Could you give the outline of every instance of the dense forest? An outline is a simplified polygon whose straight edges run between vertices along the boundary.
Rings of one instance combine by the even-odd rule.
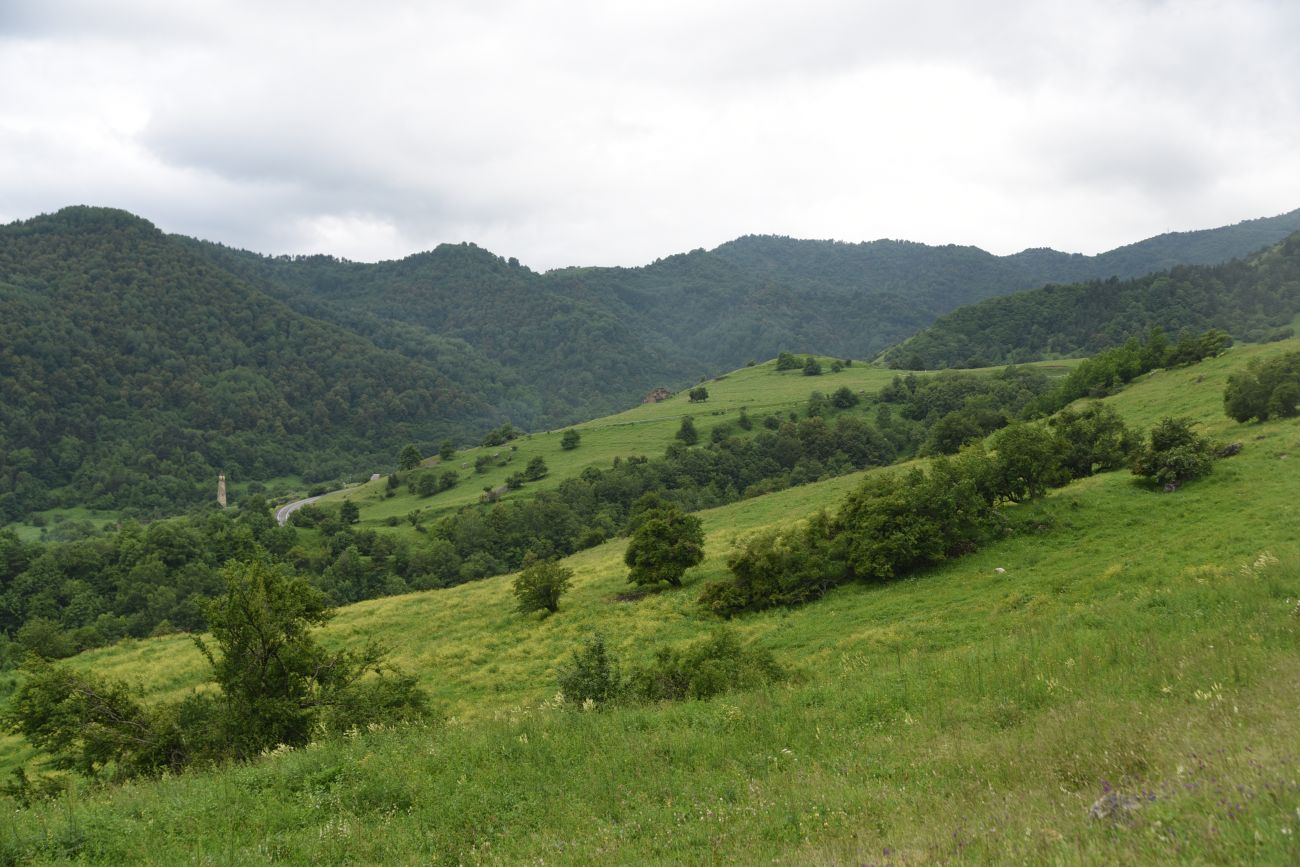
[[[489,390],[472,378],[461,387],[428,362],[379,348],[354,333],[302,315],[210,263],[147,222],[118,211],[73,209],[0,229],[0,524],[57,504],[131,509],[146,515],[210,498],[218,471],[246,480],[292,474],[325,479],[391,452],[391,443],[435,438],[488,425],[496,419]]]
[[[0,525],[46,508],[80,505],[149,517],[208,499],[218,471],[243,481],[293,475],[312,481],[383,468],[399,445],[413,441],[427,448],[447,437],[465,442],[506,421],[528,430],[549,428],[627,407],[656,385],[679,386],[782,350],[816,350],[848,358],[874,353],[963,304],[1056,280],[1137,275],[1172,260],[1203,261],[1237,255],[1298,228],[1300,212],[1211,231],[1164,236],[1092,258],[1035,250],[1000,258],[974,248],[886,241],[858,244],[753,236],[660,260],[642,268],[568,268],[541,274],[469,244],[447,245],[402,260],[369,265],[324,257],[266,257],[163,233],[144,220],[116,210],[78,207],[0,228]],[[1275,320],[1275,306],[1292,284],[1262,279],[1238,318],[1252,334]],[[1193,305],[1189,321],[1161,322],[1170,331],[1216,323],[1232,304]],[[1066,352],[1122,340],[1131,321],[1049,350]],[[1260,266],[1233,263],[1211,271],[1221,283]],[[1191,268],[1148,280],[1153,285],[1181,287]],[[1017,336],[1037,334],[1032,326],[1009,325]]]
[[[1245,258],[1211,266],[1180,266],[1131,280],[1110,279],[1065,285],[1049,285],[1037,290],[989,300],[957,310],[883,355],[892,366],[903,368],[973,367],[1004,363],[1016,363],[1049,357],[1092,353],[1158,327],[1171,334],[1220,327],[1240,339],[1258,343],[1292,336],[1291,322],[1300,307],[1300,236],[1298,232],[1276,245]]]

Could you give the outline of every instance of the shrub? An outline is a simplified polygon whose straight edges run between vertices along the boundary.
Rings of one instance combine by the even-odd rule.
[[[635,669],[628,678],[627,693],[637,699],[649,701],[676,701],[690,699],[706,699],[729,691],[756,688],[784,677],[785,673],[768,651],[744,647],[731,630],[719,629],[708,637],[681,648],[660,647],[649,665]]]
[[[577,448],[581,439],[580,433],[576,430],[571,428],[565,431],[561,438],[561,447],[565,450],[573,450]]]
[[[1172,418],[1166,417],[1152,429],[1148,443],[1136,454],[1132,466],[1132,474],[1149,479],[1171,491],[1189,481],[1202,477],[1211,471],[1214,457],[1213,446],[1208,439],[1195,433],[1193,420],[1186,418]]]
[[[582,705],[589,701],[600,705],[618,697],[624,687],[616,657],[609,652],[601,635],[597,634],[585,642],[581,650],[574,652],[570,664],[562,669],[558,679],[559,688],[566,701],[576,705]]]
[[[688,391],[689,402],[694,403],[707,401],[709,397],[709,393],[706,387],[701,385],[693,388]]]
[[[1230,375],[1224,396],[1225,413],[1237,421],[1244,422],[1256,417],[1260,421],[1278,417],[1294,417],[1300,402],[1300,352],[1294,352],[1263,362],[1252,360],[1244,371],[1239,371]]]

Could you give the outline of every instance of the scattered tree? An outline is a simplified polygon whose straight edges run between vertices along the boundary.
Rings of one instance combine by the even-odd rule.
[[[694,425],[693,417],[689,416],[684,416],[679,429],[675,435],[676,439],[688,446],[695,445],[699,439],[699,435]]]
[[[625,554],[625,563],[630,568],[629,582],[642,586],[665,582],[674,587],[680,587],[685,570],[703,561],[704,538],[700,518],[685,513],[677,506],[646,513],[631,539]]]
[[[543,457],[539,455],[532,458],[527,465],[524,472],[524,478],[529,481],[537,481],[545,478],[549,471]]]
[[[823,371],[820,363],[815,356],[808,356],[803,366],[803,374],[807,376],[814,376],[821,375]]]
[[[445,462],[450,461],[454,458],[455,452],[455,447],[453,443],[450,439],[444,439],[440,445],[439,450],[439,456],[441,461]]]
[[[342,523],[346,525],[356,524],[359,520],[359,508],[356,503],[349,499],[345,499],[340,505],[339,516]]]
[[[517,602],[516,609],[524,615],[542,609],[552,614],[557,611],[560,597],[570,586],[573,576],[573,570],[563,566],[555,559],[539,559],[530,551],[525,557],[522,570],[513,581],[513,593]]]
[[[422,454],[417,445],[413,443],[408,443],[401,451],[399,455],[398,464],[399,470],[406,471],[417,468],[423,460]]]
[[[561,440],[561,447],[565,450],[573,450],[577,448],[581,439],[581,434],[575,429],[571,428],[564,431]]]
[[[689,402],[696,403],[707,401],[709,397],[708,389],[705,386],[701,385],[691,389],[688,393]]]

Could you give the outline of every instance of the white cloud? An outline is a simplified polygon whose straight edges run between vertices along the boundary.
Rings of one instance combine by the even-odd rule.
[[[1286,2],[863,2],[811,0],[797,6],[748,2],[604,2],[168,3],[151,0],[105,3],[16,0],[0,10],[0,215],[19,217],[81,201],[127,207],[172,230],[270,252],[329,252],[360,259],[398,256],[445,241],[471,240],[537,267],[592,263],[631,264],[755,231],[857,240],[899,236],[933,243],[975,243],[1002,253],[1040,244],[1090,253],[1162,231],[1215,225],[1295,208],[1300,172],[1300,12]]]

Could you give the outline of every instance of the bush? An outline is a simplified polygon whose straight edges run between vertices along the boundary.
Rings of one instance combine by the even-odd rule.
[[[1192,419],[1166,417],[1152,429],[1148,443],[1136,454],[1132,466],[1133,475],[1150,479],[1167,490],[1173,490],[1189,481],[1202,477],[1211,471],[1214,458],[1213,446],[1208,439],[1195,433],[1193,429],[1195,423]]]
[[[627,694],[638,699],[649,701],[677,701],[689,699],[707,699],[729,691],[756,688],[783,678],[785,673],[768,651],[743,647],[732,631],[721,629],[706,638],[681,648],[663,647],[656,652],[653,662],[632,672],[628,680]]]
[[[561,438],[561,446],[563,450],[573,450],[577,448],[581,439],[580,433],[576,430],[571,428],[565,431]]]
[[[1263,362],[1252,360],[1244,371],[1235,372],[1229,378],[1224,397],[1225,413],[1236,421],[1243,422],[1256,418],[1261,421],[1279,417],[1295,417],[1300,399],[1300,352],[1294,352]]]
[[[530,552],[525,557],[522,571],[515,578],[512,589],[516,600],[516,609],[521,615],[541,610],[551,613],[557,612],[560,597],[569,588],[574,574],[572,570],[559,564],[555,559],[541,560]]]
[[[574,652],[570,664],[562,669],[558,679],[558,685],[565,700],[576,705],[582,705],[590,701],[595,704],[602,704],[615,699],[622,693],[623,683],[616,657],[609,653],[602,636],[598,634],[585,642],[581,650]]]
[[[701,385],[691,389],[688,391],[689,402],[694,403],[707,401],[709,397],[709,393],[706,387]]]

